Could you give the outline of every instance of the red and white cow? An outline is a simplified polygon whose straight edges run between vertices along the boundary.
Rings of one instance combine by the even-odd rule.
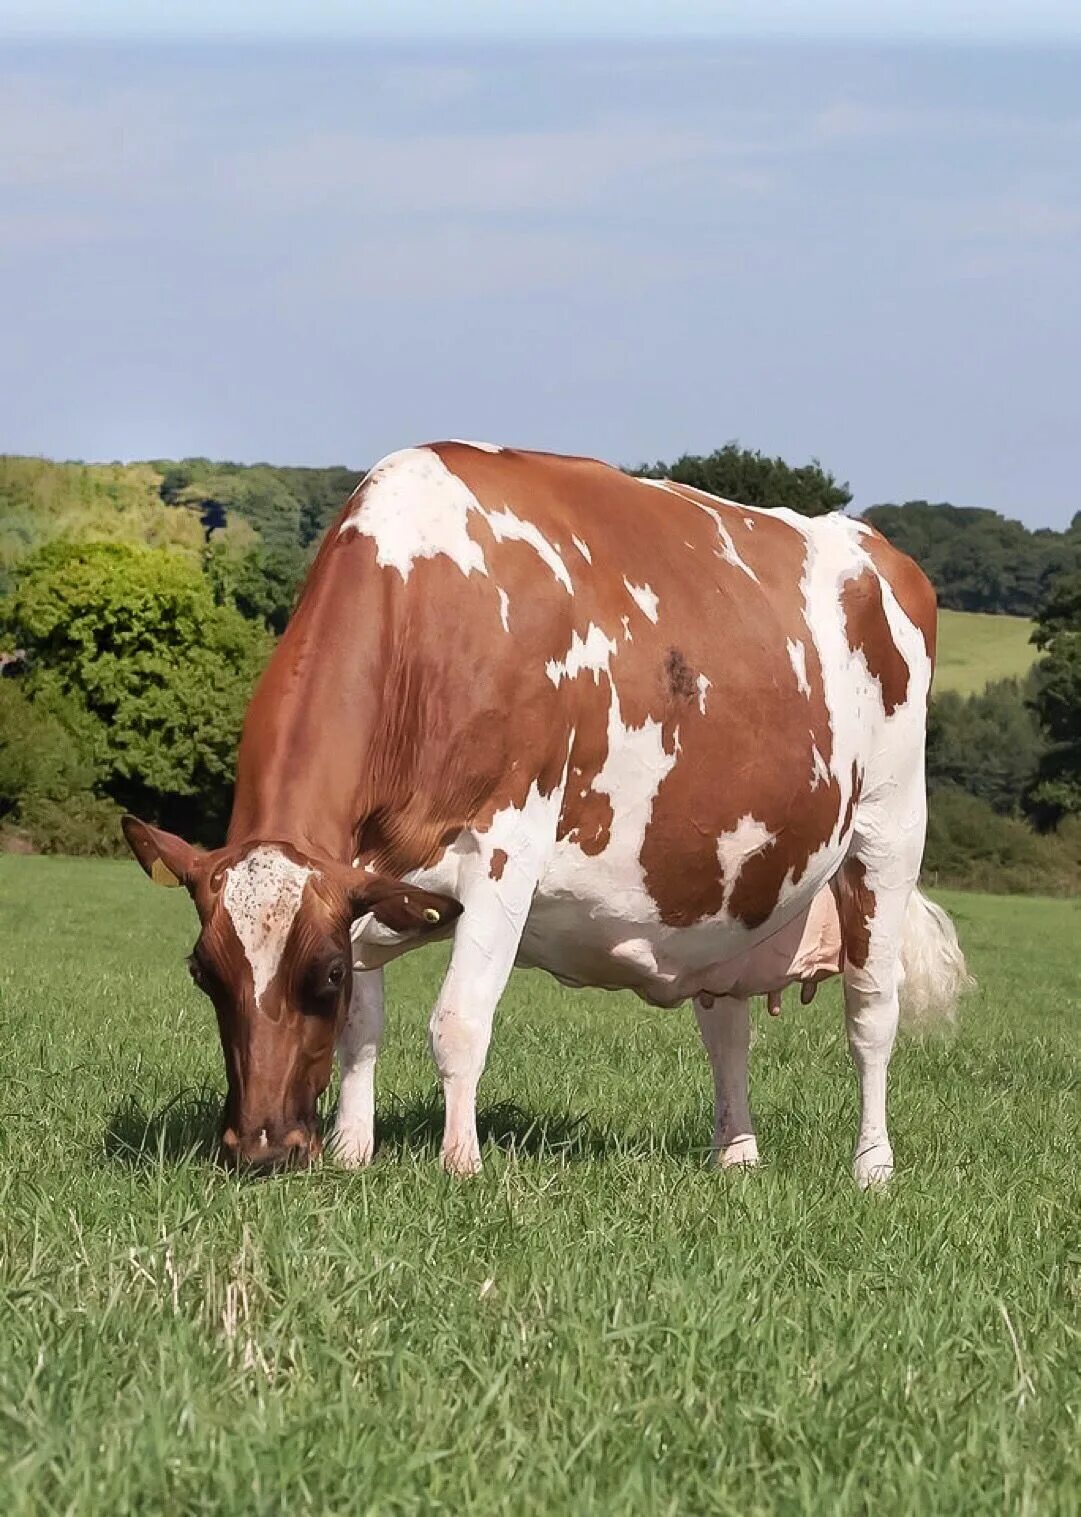
[[[327,536],[247,714],[227,845],[208,854],[131,818],[125,833],[148,874],[189,887],[203,924],[191,966],[216,1006],[229,1079],[223,1146],[243,1160],[273,1162],[318,1151],[316,1107],[338,1042],[344,1077],[334,1146],[345,1163],[367,1163],[374,1146],[374,1067],[384,1019],[381,964],[432,935],[454,931],[451,962],[431,1018],[431,1045],[447,1099],[443,1164],[458,1174],[480,1166],[474,1107],[496,1007],[514,963],[543,968],[568,984],[628,988],[662,1007],[692,999],[716,1082],[716,1146],[722,1164],[754,1164],[758,1152],[748,1102],[749,998],[843,973],[848,1034],[862,1096],[854,1172],[861,1185],[889,1176],[894,1162],[886,1124],[886,1076],[903,993],[918,1011],[952,1006],[966,974],[950,921],[915,889],[925,837],[924,736],[937,630],[934,592],[918,567],[860,521],[745,508],[669,481],[635,479],[595,461],[450,441],[391,454],[368,473]]]

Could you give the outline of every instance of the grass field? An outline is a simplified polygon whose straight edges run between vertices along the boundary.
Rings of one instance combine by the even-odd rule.
[[[895,1058],[892,1115],[899,1174],[888,1196],[858,1195],[847,1174],[856,1107],[834,990],[759,1027],[753,1088],[767,1167],[745,1176],[709,1170],[710,1083],[689,1012],[658,1013],[624,997],[565,992],[541,976],[516,976],[503,1007],[482,1098],[487,1171],[473,1183],[449,1182],[435,1167],[439,1115],[422,1031],[442,958],[436,949],[395,966],[392,1020],[380,1076],[381,1154],[367,1175],[319,1171],[250,1182],[221,1173],[208,1158],[223,1075],[209,1008],[189,984],[181,960],[195,934],[187,897],[149,887],[133,864],[0,858],[0,1122],[0,1509],[5,1513],[373,1513],[866,1514],[1077,1513],[1081,1478],[1079,1092],[1081,903],[947,895],[980,982],[956,1037],[904,1043]]]
[[[1038,654],[1029,641],[1034,624],[1026,618],[942,610],[939,614],[939,639],[935,691],[955,690],[965,695],[980,691],[990,680],[1025,676]]]

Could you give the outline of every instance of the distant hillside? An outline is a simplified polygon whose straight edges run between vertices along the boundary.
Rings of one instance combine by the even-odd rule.
[[[939,653],[934,687],[936,694],[952,690],[964,695],[976,693],[992,680],[1025,676],[1039,654],[1029,641],[1033,626],[1032,621],[1021,617],[962,612],[946,609],[939,612]]]

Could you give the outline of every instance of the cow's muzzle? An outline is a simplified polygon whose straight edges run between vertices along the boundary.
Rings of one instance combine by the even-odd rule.
[[[257,1127],[237,1129],[230,1125],[225,1127],[221,1140],[221,1158],[227,1166],[253,1172],[267,1172],[278,1169],[309,1167],[322,1153],[322,1144],[317,1125],[296,1121],[288,1124],[267,1124]]]

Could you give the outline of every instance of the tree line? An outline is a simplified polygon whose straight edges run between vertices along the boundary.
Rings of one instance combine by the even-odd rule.
[[[0,826],[9,844],[75,853],[115,851],[119,810],[129,808],[209,842],[219,839],[228,813],[235,741],[252,684],[288,618],[296,592],[320,538],[362,475],[343,466],[313,469],[223,463],[202,459],[123,465],[54,464],[39,459],[0,458],[0,675]],[[1081,512],[1065,533],[1029,530],[992,512],[917,502],[872,507],[864,516],[926,569],[944,606],[1033,616],[1040,661],[1026,682],[1000,681],[968,699],[948,693],[934,699],[929,725],[928,780],[933,802],[927,868],[940,879],[1019,889],[1070,889],[1081,883]],[[851,492],[816,460],[798,466],[730,443],[711,452],[629,470],[648,477],[667,477],[752,506],[783,506],[812,517],[849,506]]]

